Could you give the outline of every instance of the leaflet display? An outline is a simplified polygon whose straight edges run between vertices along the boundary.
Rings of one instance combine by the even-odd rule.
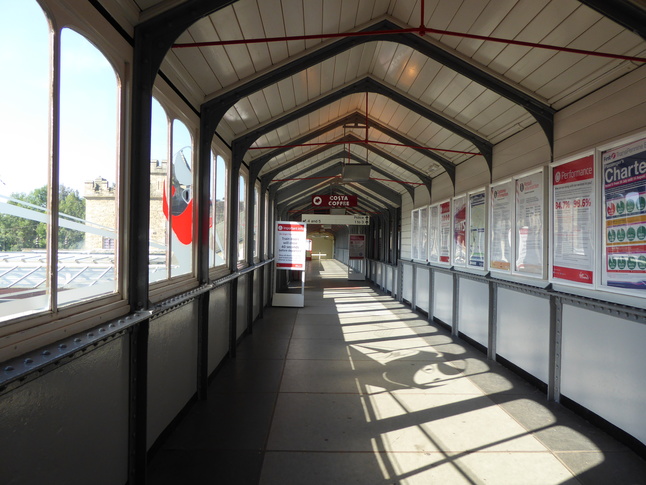
[[[466,214],[466,196],[453,198],[453,265],[465,266],[466,262],[466,225],[467,221]]]
[[[603,266],[603,284],[612,287],[639,290],[646,290],[646,138],[602,152],[602,161],[605,228],[605,256]]]
[[[516,207],[515,232],[515,254],[516,262],[514,270],[520,273],[535,275],[543,275],[543,248],[544,191],[543,172],[538,172],[515,180]]]
[[[486,217],[485,192],[480,192],[469,195],[469,227],[468,250],[468,265],[483,268],[485,259],[485,223]]]
[[[508,181],[491,187],[490,192],[490,209],[491,215],[489,259],[489,265],[491,270],[509,271],[511,267],[511,228],[513,200],[512,197],[512,181]]]
[[[552,264],[552,278],[576,283],[584,285],[590,285],[594,284],[595,244],[594,173],[594,157],[591,155],[554,167],[552,173],[553,247]]]
[[[448,201],[439,205],[440,209],[440,236],[439,259],[441,263],[450,263],[451,225],[451,205],[450,201]]]

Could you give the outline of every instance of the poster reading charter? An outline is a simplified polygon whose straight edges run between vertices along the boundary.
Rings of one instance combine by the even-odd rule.
[[[468,265],[481,268],[484,267],[485,253],[485,221],[486,217],[485,206],[485,192],[474,193],[469,195],[469,228],[468,251]]]
[[[646,290],[646,138],[635,142],[602,152],[603,191],[605,211],[605,261],[603,265],[603,283],[611,287],[638,290]]]
[[[512,190],[513,185],[511,181],[491,186],[490,196],[491,218],[490,250],[489,262],[490,269],[500,271],[510,271],[511,267],[511,230],[513,193]]]
[[[543,240],[544,194],[543,171],[516,179],[515,183],[516,209],[515,239],[516,259],[514,270],[519,273],[539,276],[543,274]]]
[[[585,285],[593,285],[595,260],[594,255],[595,220],[594,213],[594,157],[590,155],[554,167],[552,174],[553,232],[552,278],[556,280],[562,280]]]

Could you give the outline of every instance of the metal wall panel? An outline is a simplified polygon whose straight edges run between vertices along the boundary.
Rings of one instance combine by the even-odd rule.
[[[403,267],[403,289],[402,294],[404,299],[412,303],[413,295],[413,266],[406,263]]]
[[[98,484],[125,484],[128,478],[128,402],[129,376],[128,337],[120,337],[30,382],[0,398],[0,482],[13,484],[62,483],[73,485]]]
[[[428,312],[429,310],[429,283],[430,271],[427,269],[417,267],[416,286],[416,306],[422,310]]]
[[[465,278],[460,278],[459,285],[459,322],[458,329],[465,335],[486,347],[488,346],[488,321],[489,299],[489,291],[488,284]]]
[[[236,332],[236,338],[239,339],[247,327],[247,313],[249,310],[247,306],[247,299],[246,292],[251,290],[249,282],[249,274],[239,277],[237,281],[238,286],[237,293],[237,309]]]
[[[253,315],[252,320],[256,320],[259,315],[260,311],[261,292],[260,289],[260,271],[256,269],[253,273]]]
[[[434,304],[433,315],[448,325],[453,325],[453,275],[437,271],[435,272],[434,297]]]
[[[561,393],[602,417],[646,444],[646,422],[644,418],[643,407],[646,400],[646,387],[644,383],[644,369],[646,369],[646,354],[643,349],[646,338],[646,325],[613,317],[603,314],[564,304],[563,309],[561,376]]]
[[[209,306],[209,328],[208,337],[209,343],[208,372],[210,376],[227,354],[229,349],[229,316],[230,312],[229,295],[229,286],[225,285],[216,289],[210,293]]]
[[[149,448],[188,402],[196,392],[197,374],[197,302],[193,301],[155,319],[151,320],[149,335],[148,360],[148,422],[147,443]]]
[[[550,313],[549,300],[505,288],[499,288],[498,292],[497,331],[497,350],[498,354],[543,382],[548,383],[549,343]]]

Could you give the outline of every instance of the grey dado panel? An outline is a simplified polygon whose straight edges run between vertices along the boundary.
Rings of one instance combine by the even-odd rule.
[[[416,275],[416,289],[415,287],[416,295],[416,306],[424,311],[429,312],[429,283],[430,273],[429,269],[423,268],[418,267]]]
[[[644,404],[646,400],[646,381],[643,373],[646,368],[646,353],[643,346],[646,341],[646,325],[614,317],[565,304],[563,308],[561,375],[561,393],[637,438],[646,444],[646,420],[644,416]]]
[[[453,324],[453,275],[437,271],[436,270],[434,278],[434,311],[433,315],[445,323],[452,326]]]
[[[543,382],[548,384],[549,360],[549,341],[550,311],[549,300],[505,288],[498,288],[497,331],[497,353],[509,361]]]
[[[151,321],[148,352],[148,423],[147,442],[149,448],[196,392],[197,370],[197,301],[192,301]]]
[[[210,292],[209,299],[209,325],[208,338],[209,342],[208,363],[208,371],[209,375],[213,373],[217,367],[227,354],[229,349],[229,317],[230,313],[229,290],[229,285],[224,285]]]
[[[488,322],[489,300],[489,284],[465,278],[460,278],[459,283],[459,322],[458,329],[465,335],[486,347],[488,346]]]
[[[413,273],[414,269],[412,265],[405,264],[402,266],[403,270],[403,290],[402,294],[404,299],[412,303],[413,297]]]
[[[236,333],[236,338],[240,338],[247,327],[247,312],[251,309],[248,309],[246,292],[248,291],[250,286],[249,283],[250,275],[246,274],[238,278],[237,308]]]
[[[0,398],[0,483],[22,485],[65,483],[70,485],[105,484],[126,484],[128,468],[128,361],[128,337],[124,336],[107,343],[11,392]]]
[[[260,269],[258,269],[253,272],[253,316],[252,320],[255,320],[258,316],[260,312],[260,303],[261,299],[260,286]]]

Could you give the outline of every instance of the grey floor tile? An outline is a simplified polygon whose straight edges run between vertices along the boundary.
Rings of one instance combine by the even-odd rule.
[[[239,392],[276,392],[279,388],[283,371],[284,361],[269,359],[265,360],[243,359],[229,359],[218,372],[210,385],[216,392],[224,393]]]
[[[328,393],[358,393],[355,377],[349,362],[345,361],[311,360],[286,360],[280,392]]]
[[[557,453],[556,456],[571,470],[582,485],[646,485],[646,461],[629,452],[585,452],[581,453]]]

